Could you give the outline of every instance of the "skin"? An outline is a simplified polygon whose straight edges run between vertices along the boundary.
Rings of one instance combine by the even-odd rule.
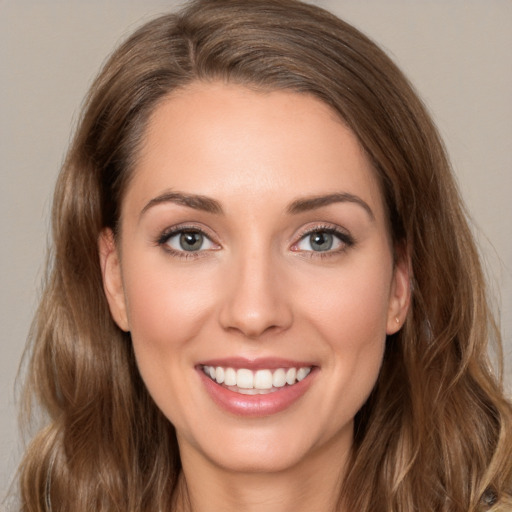
[[[114,319],[122,329],[130,331],[140,372],[153,399],[176,428],[183,466],[181,493],[183,510],[308,511],[333,511],[352,444],[354,415],[365,402],[378,376],[387,335],[398,331],[409,306],[408,267],[402,260],[395,262],[381,193],[371,166],[354,136],[329,107],[313,97],[289,92],[256,92],[240,86],[212,83],[194,85],[175,93],[157,107],[150,120],[136,168],[122,204],[120,237],[115,241],[109,229],[101,234],[99,245],[105,290]],[[317,369],[305,394],[284,411],[262,417],[239,417],[219,407],[207,394],[196,367],[199,361],[236,356],[252,359],[275,357],[311,362]],[[204,231],[208,237],[199,252],[179,252],[179,236],[162,243],[163,231],[182,225]],[[166,193],[178,192],[211,197],[222,209],[222,213],[205,211],[171,201],[154,200]],[[354,241],[353,245],[334,238],[333,250],[314,251],[305,229],[338,229]],[[293,201],[336,193],[349,194],[358,200],[338,201],[302,211],[289,212]]]

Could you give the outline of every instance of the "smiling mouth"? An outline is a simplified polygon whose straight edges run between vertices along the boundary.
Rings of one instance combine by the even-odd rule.
[[[273,370],[269,369],[261,369],[254,371],[244,368],[236,369],[229,367],[203,365],[202,370],[210,379],[225,388],[237,393],[248,395],[269,394],[280,390],[285,387],[289,388],[303,380],[310,374],[312,367],[301,367],[281,368]]]

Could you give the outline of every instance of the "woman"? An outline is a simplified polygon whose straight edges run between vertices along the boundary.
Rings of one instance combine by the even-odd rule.
[[[29,393],[35,393],[50,415],[50,422],[29,447],[21,469],[22,510],[85,510],[198,511],[208,510],[443,511],[507,510],[512,500],[512,410],[487,360],[488,340],[501,344],[486,301],[482,271],[442,145],[432,123],[408,82],[384,53],[356,30],[319,8],[288,0],[192,1],[180,14],[164,16],[142,27],[113,54],[90,91],[84,114],[56,188],[53,214],[54,250],[45,290],[34,326]]]

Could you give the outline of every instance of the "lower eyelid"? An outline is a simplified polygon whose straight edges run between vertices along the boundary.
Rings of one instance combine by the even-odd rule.
[[[214,249],[217,245],[212,241],[210,237],[203,232],[198,230],[183,229],[176,231],[168,236],[164,243],[166,245],[170,247],[174,250],[178,252],[189,252],[191,253],[196,252],[200,252],[209,250]],[[171,240],[176,239],[176,241],[179,245],[179,239],[183,233],[187,233],[188,232],[192,232],[200,234],[203,238],[201,248],[194,251],[187,251],[183,249],[176,247],[172,246],[170,243]],[[207,245],[207,248],[202,246]]]
[[[179,257],[193,258],[199,256],[203,253],[208,251],[221,249],[221,245],[213,240],[212,238],[205,230],[198,227],[185,225],[166,230],[155,240],[156,244],[162,246],[167,251],[174,254]],[[344,231],[340,231],[329,226],[324,227],[320,226],[306,231],[301,234],[299,240],[291,246],[291,251],[307,253],[310,257],[321,256],[325,257],[343,252],[355,244],[355,241],[351,235]],[[194,251],[188,251],[184,249],[174,247],[168,243],[173,238],[182,234],[185,232],[195,232],[202,235],[208,246]],[[316,251],[312,249],[301,249],[297,246],[309,236],[321,232],[330,234],[335,238],[334,247],[324,251]]]
[[[171,248],[175,251],[179,252],[183,251],[184,252],[198,252],[203,249],[202,248],[205,242],[205,236],[201,241],[201,247],[198,249],[194,251],[187,251],[187,250],[180,247],[181,237],[182,237],[182,233],[178,232],[169,237],[166,241],[165,244]]]
[[[215,240],[206,230],[201,227],[194,225],[185,224],[169,227],[161,232],[154,240],[154,245],[160,248],[170,256],[179,259],[196,259],[205,256],[208,252],[220,249],[220,245]],[[178,237],[185,232],[194,232],[202,235],[205,242],[202,247],[196,250],[185,250],[179,246],[179,239],[171,245],[170,241],[175,237]]]
[[[299,240],[292,245],[292,250],[298,251],[311,252],[317,254],[326,254],[340,252],[355,244],[355,241],[351,235],[345,232],[340,231],[327,226],[324,227],[319,227],[306,231],[300,235]],[[308,237],[316,233],[328,233],[335,237],[337,245],[342,246],[324,251],[317,251],[305,249],[298,249],[298,245]]]

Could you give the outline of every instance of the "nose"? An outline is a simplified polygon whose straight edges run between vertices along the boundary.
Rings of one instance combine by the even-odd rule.
[[[223,301],[218,318],[223,329],[232,332],[237,332],[250,339],[257,339],[270,332],[280,332],[289,328],[293,321],[290,292],[286,285],[283,273],[268,255],[257,254],[253,253],[249,256],[241,256],[235,261],[231,262],[226,283]]]

